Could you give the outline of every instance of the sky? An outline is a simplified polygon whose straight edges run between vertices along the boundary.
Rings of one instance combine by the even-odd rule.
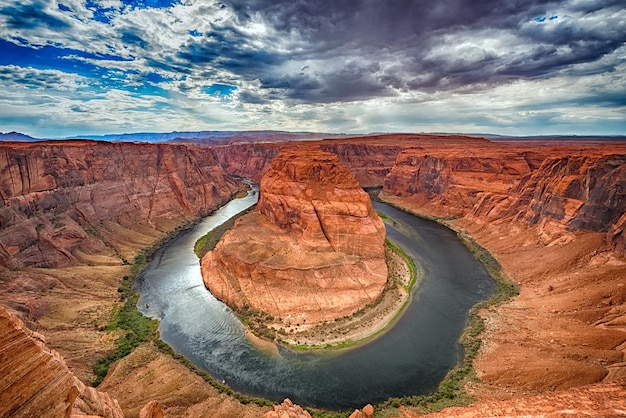
[[[0,0],[0,132],[16,131],[42,138],[118,133],[211,130],[276,130],[359,133],[382,132],[455,132],[512,135],[626,135],[626,5],[623,0],[578,0],[556,1],[522,0],[169,0]]]

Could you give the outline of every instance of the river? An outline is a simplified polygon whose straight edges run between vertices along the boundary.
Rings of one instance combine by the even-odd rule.
[[[260,350],[247,339],[243,326],[229,308],[212,296],[203,284],[198,260],[193,251],[194,242],[209,231],[257,201],[259,191],[253,190],[247,197],[233,200],[192,228],[182,232],[155,253],[152,260],[135,280],[135,289],[141,296],[137,307],[146,315],[159,320],[162,339],[196,365],[239,392],[279,401],[288,397],[298,404],[333,409],[353,408],[395,397],[431,393],[445,375],[464,355],[458,342],[472,306],[495,293],[495,284],[483,267],[457,238],[454,232],[436,223],[413,216],[385,204],[374,202],[375,209],[394,220],[394,225],[386,224],[388,238],[399,244],[416,263],[423,279],[412,292],[411,301],[398,321],[388,330],[377,338],[359,347],[337,351],[297,352],[279,346],[279,357]]]

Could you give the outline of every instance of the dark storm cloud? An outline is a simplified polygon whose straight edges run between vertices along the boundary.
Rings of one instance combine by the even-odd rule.
[[[400,48],[428,41],[424,36],[437,36],[437,31],[451,31],[457,28],[490,27],[513,27],[518,23],[520,18],[532,19],[545,10],[545,6],[556,2],[547,2],[518,0],[490,1],[434,0],[397,0],[379,1],[375,0],[343,1],[325,0],[312,2],[307,0],[258,0],[254,1],[242,0],[233,0],[228,2],[244,21],[257,14],[262,15],[274,28],[286,32],[294,30],[303,34],[312,42],[339,45],[352,41],[391,48]]]
[[[349,63],[327,74],[318,74],[310,75],[301,72],[293,76],[287,75],[261,78],[261,88],[271,90],[286,98],[308,103],[328,103],[340,101],[354,101],[371,97],[389,95],[386,84],[373,75],[376,71],[376,66],[362,66],[355,63]]]
[[[138,31],[127,31],[122,34],[121,39],[125,44],[132,45],[136,46],[143,49],[147,48],[149,44],[146,40],[144,40]]]
[[[208,65],[213,68],[226,70],[231,72],[249,77],[254,77],[264,73],[267,68],[278,66],[289,58],[285,55],[257,48],[250,45],[247,37],[235,28],[230,27],[214,28],[216,29],[202,37],[192,37],[181,51],[177,53],[177,58],[187,63],[193,67],[204,68]]]
[[[257,59],[264,60],[261,50],[247,56],[221,48],[218,52],[203,46],[200,52],[191,47],[187,58],[214,60],[219,56],[225,57],[223,68],[245,73],[245,77],[260,79],[262,88],[276,92],[281,89],[286,97],[307,102],[349,101],[393,94],[393,90],[418,90],[479,89],[520,78],[549,77],[572,65],[596,61],[616,50],[626,39],[626,27],[618,22],[602,22],[601,11],[611,16],[611,9],[619,10],[621,2],[612,0],[576,5],[566,10],[563,2],[515,0],[496,1],[426,0],[355,1],[263,0],[230,0],[227,4],[232,7],[243,24],[261,18],[267,24],[287,37],[297,34],[304,45],[302,50],[279,55],[274,53],[260,66]],[[455,56],[454,47],[463,42],[462,33],[481,33],[486,40],[508,36],[514,38],[515,44],[502,46],[500,51],[476,50],[477,55],[471,58]],[[325,60],[332,64],[327,70],[309,74],[287,73],[274,68],[286,61],[299,59]],[[567,11],[583,13],[581,21],[567,16]],[[429,54],[436,48],[449,50],[446,54],[435,56]],[[453,37],[451,45],[445,45],[446,35]],[[372,62],[383,64],[377,67],[366,64]],[[345,61],[353,62],[350,66],[342,65]]]
[[[45,12],[45,4],[41,2],[35,2],[31,4],[16,4],[4,7],[0,9],[0,15],[8,16],[6,22],[9,28],[18,29],[26,28],[31,29],[42,27],[46,27],[57,30],[64,30],[70,27],[68,23],[60,19]]]

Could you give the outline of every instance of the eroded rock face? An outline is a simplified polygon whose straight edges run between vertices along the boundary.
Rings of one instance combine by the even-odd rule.
[[[406,149],[398,157],[397,164],[386,178],[383,197],[402,207],[421,213],[450,218],[446,222],[454,228],[470,235],[496,257],[506,275],[519,286],[521,294],[492,314],[486,314],[486,331],[481,352],[474,364],[482,383],[473,388],[477,398],[510,398],[512,391],[532,393],[566,389],[602,381],[616,381],[624,377],[624,320],[626,293],[623,281],[625,270],[624,252],[626,149],[623,145],[583,146],[525,146],[502,144],[492,144],[479,147]]]
[[[521,222],[529,226],[536,226],[544,244],[573,239],[572,233],[587,231],[607,233],[607,239],[619,249],[625,247],[623,214],[626,210],[626,153],[611,153],[611,149],[557,148],[537,148],[529,150],[503,146],[485,146],[470,150],[406,149],[399,155],[395,166],[385,180],[384,193],[408,199],[435,214],[471,218],[480,222]]]
[[[60,417],[80,416],[84,415],[114,418],[123,418],[124,415],[118,403],[105,393],[87,387],[70,372],[63,359],[57,352],[50,350],[45,346],[43,336],[28,330],[18,318],[7,312],[4,308],[0,308],[0,416],[31,417],[39,416]]]
[[[309,147],[296,150],[285,150],[277,156],[261,182],[261,195],[257,211],[240,219],[233,230],[226,234],[214,251],[207,254],[202,261],[202,273],[206,285],[214,295],[229,304],[241,307],[247,305],[281,318],[285,321],[312,323],[349,315],[375,300],[383,290],[388,275],[384,258],[385,230],[383,222],[374,211],[367,194],[361,190],[356,180],[334,155]]]
[[[0,144],[0,265],[13,269],[27,267],[54,267],[78,265],[94,254],[126,256],[120,228],[156,236],[182,223],[207,213],[226,201],[237,191],[238,183],[224,172],[212,150],[193,146],[115,143],[88,141],[60,141],[29,144]]]
[[[304,410],[298,405],[293,404],[290,399],[285,399],[283,403],[279,405],[275,405],[273,411],[268,412],[263,415],[263,418],[311,418],[311,416],[308,412]]]
[[[363,257],[381,257],[384,251],[385,230],[381,219],[375,214],[368,195],[360,189],[359,183],[335,155],[311,148],[306,150],[283,151],[272,163],[271,167],[262,179],[258,210],[274,224],[295,236],[302,247],[318,250],[333,251]]]

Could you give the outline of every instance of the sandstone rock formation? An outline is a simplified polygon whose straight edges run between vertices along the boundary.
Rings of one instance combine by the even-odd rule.
[[[440,412],[426,415],[412,413],[405,409],[399,416],[405,418],[466,418],[483,417],[504,418],[535,418],[586,417],[602,418],[611,417],[621,417],[626,416],[626,381],[603,385],[594,385],[561,392],[525,397],[520,397],[510,400],[479,403],[468,407],[459,407],[447,408]]]
[[[514,147],[489,145],[476,148],[459,150],[441,149],[406,149],[399,155],[396,164],[385,180],[384,193],[406,199],[430,212],[445,216],[470,217],[480,222],[522,222],[530,226],[537,226],[544,244],[572,238],[572,233],[583,231],[602,232],[607,234],[607,239],[620,250],[625,247],[623,234],[626,206],[626,148],[613,147],[591,149],[575,147],[522,149]]]
[[[298,405],[293,404],[290,399],[285,399],[283,403],[279,405],[275,405],[273,411],[268,412],[263,415],[263,418],[311,418],[311,416],[308,412],[304,410]]]
[[[213,151],[205,148],[168,145],[113,143],[89,141],[57,141],[26,144],[0,144],[0,265],[12,269],[27,267],[56,267],[83,264],[94,260],[94,255],[120,256],[132,259],[120,236],[133,233],[125,230],[151,230],[156,236],[185,222],[207,213],[226,201],[237,191],[238,183],[223,172]]]
[[[158,402],[154,400],[146,404],[141,410],[139,414],[139,418],[164,418],[164,413]]]
[[[373,418],[374,416],[374,409],[372,405],[368,404],[361,410],[356,410],[348,417],[351,418]]]
[[[483,383],[473,389],[479,398],[510,398],[512,393],[561,390],[602,381],[614,381],[624,374],[626,329],[623,325],[626,317],[626,288],[623,282],[626,272],[623,237],[626,177],[624,172],[626,147],[615,144],[595,147],[551,146],[522,147],[506,144],[485,144],[462,149],[431,147],[407,149],[400,153],[395,166],[386,178],[382,198],[416,212],[447,218],[448,225],[470,235],[497,257],[506,275],[520,286],[521,294],[495,313],[484,312],[486,327],[484,346],[474,366]]]
[[[285,144],[272,144],[268,143],[256,144],[236,144],[214,147],[217,156],[220,164],[229,174],[247,178],[259,183],[265,171],[282,148]]]
[[[245,216],[202,261],[202,274],[206,285],[216,297],[233,306],[248,306],[281,318],[289,323],[316,322],[349,315],[375,300],[381,293],[388,277],[384,256],[385,234],[384,224],[373,209],[368,195],[360,189],[357,181],[335,156],[315,148],[307,148],[285,150],[278,155],[261,181],[258,211]]]
[[[106,394],[85,386],[68,369],[63,359],[57,352],[49,350],[45,345],[42,336],[27,329],[19,319],[0,307],[0,417],[27,417],[44,416],[48,417],[93,416],[112,418],[123,418],[124,415],[118,403]]]

